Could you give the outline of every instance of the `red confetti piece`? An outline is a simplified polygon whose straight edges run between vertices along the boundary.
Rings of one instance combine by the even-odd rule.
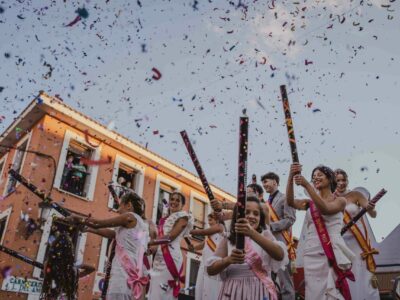
[[[154,130],[153,133],[153,135],[158,135],[159,134],[159,130]]]
[[[314,64],[313,63],[312,61],[308,61],[306,58],[305,63],[306,66],[310,64]]]
[[[311,108],[312,104],[313,106],[313,101],[312,103],[311,101],[307,103],[307,107],[310,108]]]
[[[99,147],[101,143],[97,144],[99,145],[94,144],[89,141],[88,130],[85,130],[85,140],[90,146],[95,148]]]
[[[153,67],[152,70],[154,73],[152,77],[154,80],[158,80],[161,79],[162,75],[160,71],[157,69]]]
[[[80,160],[83,164],[88,165],[101,165],[110,164],[112,160],[111,156],[108,156],[107,159],[97,160],[93,160],[86,158],[81,158]]]
[[[266,57],[262,57],[262,62],[260,62],[260,64],[265,65],[267,61]]]
[[[78,23],[81,19],[82,18],[78,15],[73,21],[66,25],[64,26],[68,27],[71,27]]]

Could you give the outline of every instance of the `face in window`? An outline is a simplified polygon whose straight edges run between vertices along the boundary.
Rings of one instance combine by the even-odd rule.
[[[246,203],[246,218],[249,222],[251,226],[255,229],[256,229],[259,227],[260,221],[260,207],[257,202],[250,201]]]
[[[347,180],[343,174],[338,173],[336,176],[337,186],[337,191],[340,193],[342,193],[346,191],[348,185],[348,181]]]
[[[174,213],[182,210],[183,206],[180,195],[178,194],[172,194],[169,200],[169,205],[170,213]]]

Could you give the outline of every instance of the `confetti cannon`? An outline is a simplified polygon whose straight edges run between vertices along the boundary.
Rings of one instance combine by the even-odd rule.
[[[346,231],[350,229],[362,216],[366,214],[367,210],[366,208],[362,208],[357,215],[352,218],[341,230],[341,235],[344,235]],[[381,189],[370,201],[370,203],[375,204],[388,192],[384,189]]]

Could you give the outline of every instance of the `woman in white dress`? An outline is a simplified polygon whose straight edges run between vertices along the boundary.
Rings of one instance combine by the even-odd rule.
[[[132,192],[128,192],[122,196],[120,205],[118,211],[119,215],[115,217],[106,219],[83,218],[75,215],[68,218],[74,222],[94,229],[89,231],[108,238],[115,238],[116,243],[115,254],[112,264],[110,279],[107,295],[107,300],[135,300],[140,299],[145,291],[145,287],[149,279],[143,275],[143,258],[149,239],[148,227],[140,216],[142,215],[145,201],[136,194]],[[115,231],[106,228],[115,227]]]
[[[336,182],[334,173],[330,168],[323,166],[319,166],[314,169],[312,173],[312,179],[313,187],[301,174],[301,165],[296,163],[292,165],[290,170],[287,187],[286,194],[288,205],[300,210],[307,210],[304,227],[305,233],[300,240],[303,245],[299,245],[303,250],[305,285],[305,298],[308,300],[351,299],[350,292],[347,284],[346,277],[352,280],[352,275],[349,271],[351,267],[351,263],[354,258],[354,254],[346,245],[340,234],[341,229],[343,225],[343,213],[346,203],[346,199],[342,197],[336,197],[333,193],[336,188]],[[312,199],[294,199],[294,192],[293,181],[298,185],[303,186]],[[332,254],[329,262],[328,260],[327,253]],[[344,276],[337,276],[338,271]],[[318,221],[318,229],[314,224]],[[322,229],[321,222],[324,228]]]
[[[177,299],[180,289],[180,285],[183,280],[183,256],[180,247],[181,242],[185,235],[189,234],[192,227],[192,218],[188,213],[182,210],[185,203],[185,199],[184,195],[178,192],[174,192],[170,195],[169,206],[169,213],[168,217],[160,219],[158,227],[158,239],[167,237],[171,240],[170,244],[159,246],[156,252],[153,263],[153,268],[151,272],[151,279],[148,299],[166,300]]]
[[[352,229],[357,231],[348,230],[343,237],[346,243],[349,247],[356,255],[353,261],[352,271],[356,278],[356,282],[349,282],[350,289],[353,299],[368,300],[380,299],[379,292],[377,285],[376,278],[374,274],[375,270],[375,263],[373,257],[374,254],[378,254],[377,250],[372,248],[369,239],[370,235],[367,216],[363,216]],[[346,208],[346,212],[351,219],[363,208],[366,208],[370,217],[375,218],[376,214],[375,205],[369,202],[369,192],[365,195],[356,189],[354,190],[348,190],[348,178],[347,174],[344,170],[338,169],[334,171],[338,185],[336,191],[337,195],[345,197],[347,201]],[[360,242],[363,247],[361,249]]]
[[[202,242],[203,249],[202,254],[202,259],[197,276],[196,284],[195,289],[195,300],[212,300],[217,299],[221,285],[221,281],[218,276],[210,276],[207,274],[205,262],[206,262],[208,258],[214,255],[216,249],[219,243],[223,237],[225,228],[222,222],[222,224],[217,221],[215,215],[212,213],[208,215],[208,220],[209,228],[205,229],[195,229],[191,230],[190,234],[197,236],[204,236],[206,240]]]

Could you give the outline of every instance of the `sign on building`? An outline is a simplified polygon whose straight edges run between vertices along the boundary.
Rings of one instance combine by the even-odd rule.
[[[9,276],[3,280],[2,288],[1,289],[5,291],[23,293],[34,295],[40,295],[42,287],[42,281],[40,281],[32,279],[27,279],[20,277]]]

